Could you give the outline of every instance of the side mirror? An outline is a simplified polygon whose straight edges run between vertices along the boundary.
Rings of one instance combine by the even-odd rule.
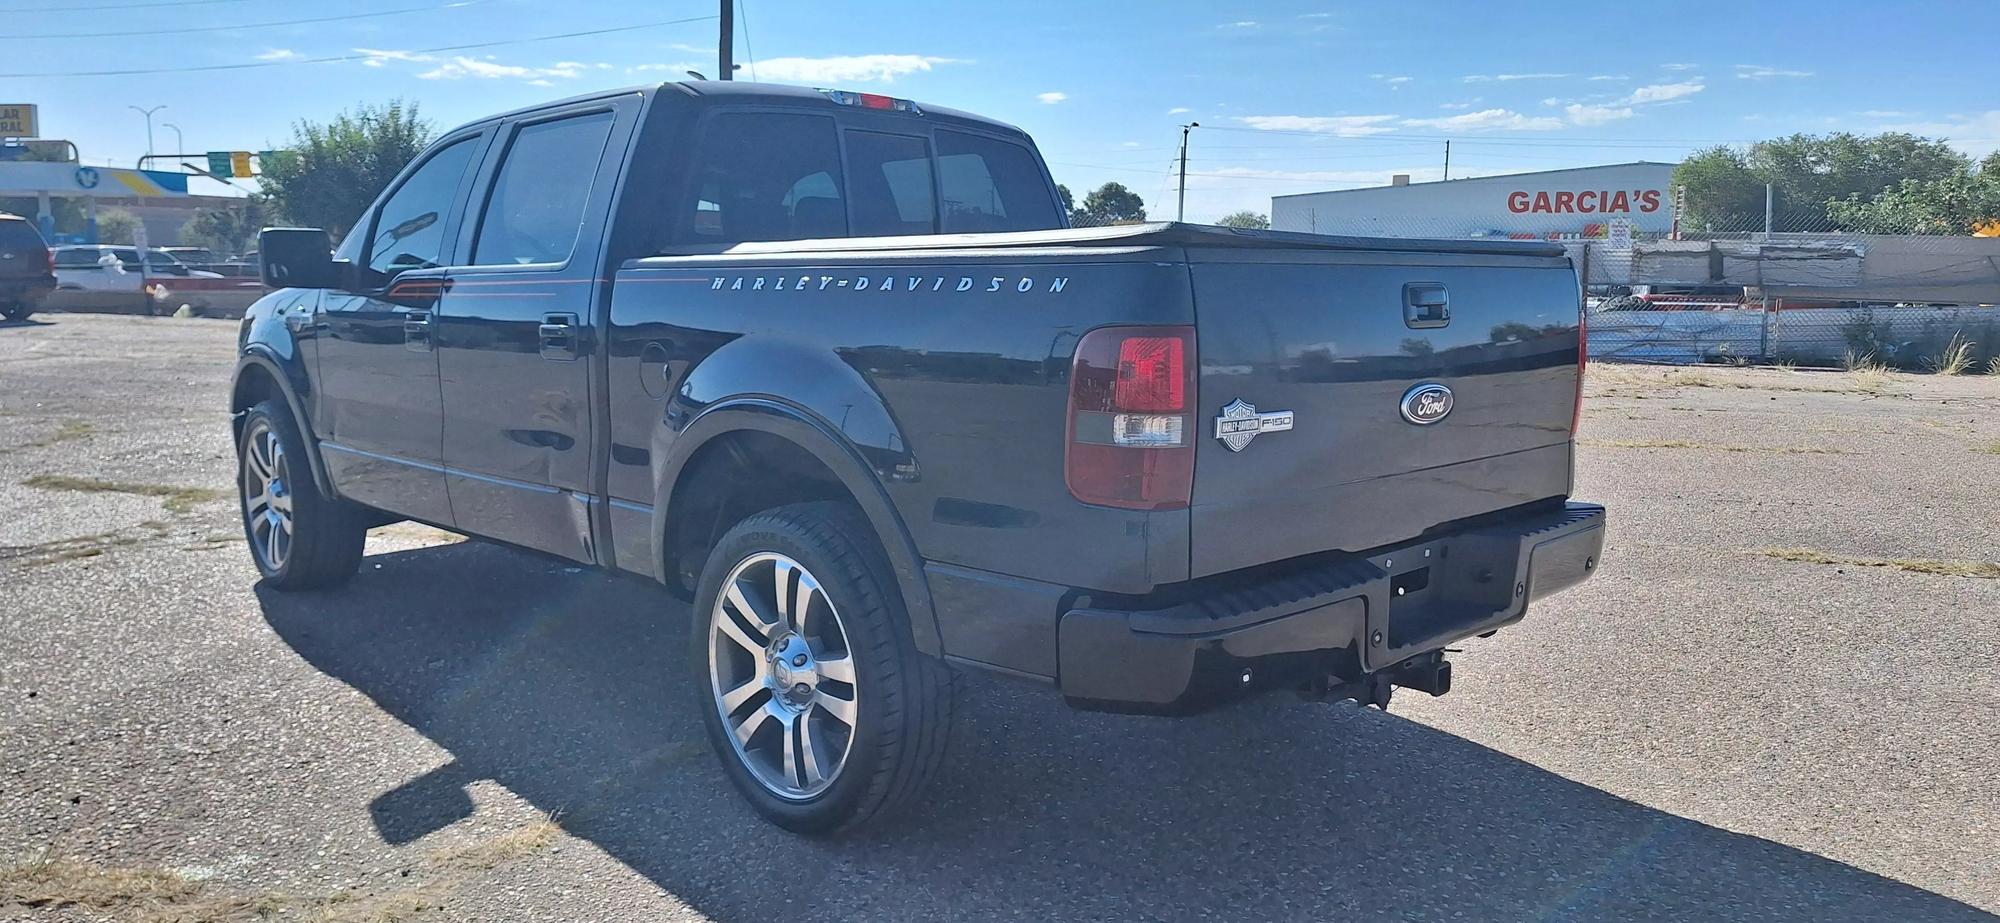
[[[266,228],[259,233],[259,252],[261,256],[260,277],[264,285],[271,288],[336,288],[340,286],[340,269],[332,258],[330,237],[324,230],[313,228]]]

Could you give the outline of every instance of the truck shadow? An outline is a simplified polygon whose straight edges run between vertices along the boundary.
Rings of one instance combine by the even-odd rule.
[[[518,552],[472,543],[369,557],[360,577],[337,594],[292,596],[258,589],[266,620],[298,653],[451,752],[455,761],[379,795],[370,806],[379,832],[389,843],[411,842],[471,814],[467,783],[495,780],[662,888],[718,920],[766,917],[774,901],[810,901],[815,919],[1072,918],[1165,919],[1533,918],[1537,919],[2000,920],[1949,898],[1790,847],[1663,813],[1391,714],[1273,698],[1183,721],[1073,713],[1049,689],[969,676],[949,763],[924,810],[883,831],[835,842],[798,839],[764,825],[736,799],[703,741],[686,658],[686,608],[646,583],[568,569]]]

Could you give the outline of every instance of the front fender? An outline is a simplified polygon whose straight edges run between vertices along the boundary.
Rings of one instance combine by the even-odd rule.
[[[655,501],[652,528],[653,548],[664,550],[669,546],[666,533],[673,491],[687,465],[709,441],[729,433],[750,430],[783,438],[811,454],[838,478],[872,526],[888,558],[905,601],[916,648],[930,656],[943,656],[942,643],[920,555],[897,509],[883,486],[885,479],[911,476],[915,469],[886,409],[877,400],[874,412],[848,413],[848,422],[863,421],[862,426],[843,430],[822,414],[799,403],[767,394],[741,394],[704,403],[697,409],[687,408],[679,397],[667,415],[672,423],[678,412],[687,414],[670,444],[655,451]],[[872,445],[856,441],[850,433],[857,431],[877,437]]]
[[[248,410],[246,374],[268,376],[287,405],[308,445],[308,458],[315,483],[326,496],[338,495],[318,452],[315,424],[309,412],[312,379],[296,338],[284,322],[285,311],[317,293],[309,290],[284,289],[263,297],[246,310],[239,331],[239,357],[231,377],[232,427],[235,440],[240,442],[243,411]]]

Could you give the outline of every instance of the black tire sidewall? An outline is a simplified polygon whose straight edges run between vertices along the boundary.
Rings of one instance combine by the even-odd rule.
[[[732,783],[759,812],[780,826],[798,833],[823,833],[843,827],[871,811],[883,795],[882,761],[895,757],[882,742],[888,721],[902,710],[894,700],[901,692],[898,658],[909,656],[907,636],[895,637],[902,602],[882,565],[835,520],[812,516],[807,508],[825,504],[808,504],[757,514],[730,530],[713,549],[703,570],[693,612],[691,647],[694,692],[710,742]],[[847,760],[831,787],[808,800],[792,801],[769,793],[737,756],[714,699],[708,661],[710,621],[725,578],[742,560],[761,552],[775,552],[792,558],[812,574],[839,614],[856,671],[858,701],[857,726]],[[800,520],[819,518],[846,548],[826,548]]]
[[[253,562],[263,576],[279,589],[301,589],[331,584],[351,575],[365,530],[352,512],[340,501],[322,494],[313,478],[308,446],[287,407],[277,401],[263,400],[246,413],[237,448],[237,481],[239,516]],[[287,459],[293,505],[293,529],[291,550],[282,566],[272,569],[257,552],[247,513],[245,458],[251,437],[264,425],[276,434]],[[329,557],[328,550],[345,552]]]

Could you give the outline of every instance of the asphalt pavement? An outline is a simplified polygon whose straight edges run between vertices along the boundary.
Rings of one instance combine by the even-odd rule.
[[[1439,700],[1403,692],[1389,713],[1275,695],[1182,721],[1076,713],[1043,687],[975,675],[966,681],[948,764],[922,809],[886,828],[841,841],[799,839],[764,825],[735,798],[703,741],[684,657],[687,610],[651,585],[405,524],[377,530],[357,580],[333,592],[287,595],[260,588],[236,524],[226,406],[234,322],[51,314],[0,328],[0,919],[634,920],[1238,919],[1607,920],[1993,920],[2000,909],[2000,569],[2000,379],[1722,369],[1593,368],[1575,494],[1608,504],[1613,520],[1601,575],[1455,657],[1455,691]]]

